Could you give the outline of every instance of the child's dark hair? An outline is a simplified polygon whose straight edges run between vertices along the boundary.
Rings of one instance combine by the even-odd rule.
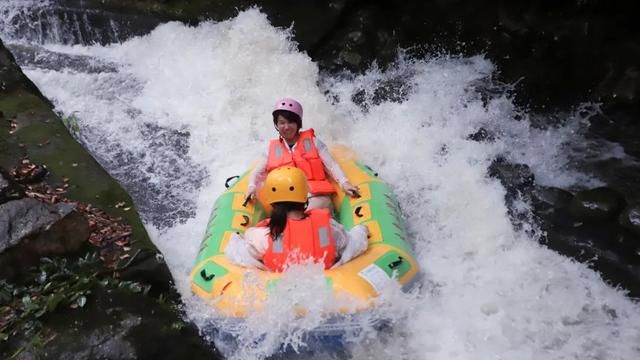
[[[278,116],[282,116],[286,119],[290,121],[292,121],[296,123],[298,127],[298,129],[302,129],[302,121],[300,117],[296,114],[290,111],[284,110],[277,110],[273,112],[273,119],[274,125],[276,125]]]
[[[290,202],[278,202],[272,204],[273,209],[269,223],[269,228],[271,236],[274,242],[278,237],[284,230],[286,225],[287,219],[287,212],[294,210],[304,211],[306,208],[306,203]]]

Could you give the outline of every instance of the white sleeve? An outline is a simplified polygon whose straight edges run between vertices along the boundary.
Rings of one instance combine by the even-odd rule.
[[[238,265],[246,267],[253,267],[261,269],[265,269],[265,266],[252,254],[251,247],[248,242],[241,235],[233,233],[224,251],[224,255],[232,262]]]
[[[336,250],[340,258],[338,262],[331,267],[334,268],[346,263],[366,251],[368,246],[368,228],[363,225],[357,225],[347,232],[342,225],[335,220],[331,219],[332,232],[334,240],[336,244]]]
[[[252,173],[249,178],[248,186],[248,190],[256,190],[260,186],[261,186],[265,179],[267,175],[267,155],[266,155],[259,159]]]
[[[314,142],[318,151],[318,153],[322,161],[325,168],[331,177],[341,186],[348,180],[344,173],[339,165],[331,155],[326,145],[322,141],[315,137]]]
[[[249,252],[254,258],[258,259],[262,259],[265,253],[267,252],[269,244],[269,227],[251,227],[245,231],[244,235],[244,239],[246,240]]]

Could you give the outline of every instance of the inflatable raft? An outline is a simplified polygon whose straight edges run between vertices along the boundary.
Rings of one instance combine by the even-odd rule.
[[[374,306],[373,301],[389,282],[398,281],[404,289],[410,288],[416,279],[418,267],[410,248],[398,203],[388,185],[381,181],[373,170],[357,160],[352,151],[344,147],[335,147],[330,150],[351,183],[360,187],[361,198],[349,198],[336,186],[337,194],[333,199],[337,219],[347,230],[358,224],[365,224],[370,232],[368,249],[365,253],[338,268],[325,270],[327,291],[332,291],[336,298],[353,298],[357,306],[337,311],[344,312],[358,312],[367,310]],[[258,200],[245,205],[244,198],[251,169],[231,184],[233,177],[227,180],[227,189],[216,201],[208,223],[206,233],[200,247],[195,266],[191,274],[191,288],[194,293],[211,304],[219,314],[235,318],[242,318],[253,311],[260,311],[270,291],[277,283],[282,274],[237,266],[229,261],[223,253],[232,233],[241,233],[269,215],[270,208],[264,201],[264,195],[258,191]]]

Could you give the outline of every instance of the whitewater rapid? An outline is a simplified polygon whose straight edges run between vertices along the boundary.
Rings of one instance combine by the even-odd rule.
[[[567,188],[577,184],[597,185],[599,181],[570,168],[567,148],[576,149],[589,110],[564,115],[562,125],[541,130],[530,126],[529,115],[512,102],[509,86],[494,81],[495,66],[481,55],[473,57],[435,56],[414,59],[399,52],[396,64],[387,69],[371,68],[363,74],[323,75],[310,57],[298,50],[292,33],[271,26],[264,14],[254,8],[222,23],[207,22],[193,28],[179,23],[165,23],[147,35],[109,46],[72,46],[46,41],[42,44],[3,37],[12,46],[30,46],[35,54],[20,65],[63,115],[78,117],[77,137],[116,179],[122,182],[136,202],[152,240],[163,253],[183,297],[190,318],[202,325],[219,320],[190,293],[188,279],[214,200],[222,191],[225,178],[242,173],[276,134],[271,124],[270,111],[275,98],[291,95],[304,105],[304,127],[313,127],[324,142],[351,146],[397,193],[424,278],[420,293],[403,294],[392,288],[384,295],[378,314],[394,320],[394,331],[383,339],[367,333],[352,341],[350,356],[356,359],[635,359],[640,353],[640,308],[618,290],[606,285],[597,273],[538,244],[536,225],[526,223],[517,231],[510,221],[504,199],[505,190],[497,180],[487,177],[487,168],[498,155],[530,165],[539,183]],[[289,286],[302,291],[281,293],[281,298],[270,305],[276,316],[256,315],[238,335],[241,350],[228,355],[234,358],[262,358],[277,352],[281,341],[298,347],[301,333],[315,326],[321,318],[294,319],[288,305],[294,301],[312,302],[319,311],[331,300],[324,298],[320,273],[312,268],[298,269]],[[495,142],[476,142],[467,137],[483,128],[495,135]],[[618,157],[615,145],[605,150]],[[378,97],[380,88],[389,96]]]

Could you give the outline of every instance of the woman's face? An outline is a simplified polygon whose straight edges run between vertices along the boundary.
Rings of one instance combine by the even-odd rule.
[[[286,141],[290,142],[296,140],[298,133],[298,127],[296,121],[291,121],[287,119],[281,115],[278,115],[276,119],[276,127],[282,138]]]

